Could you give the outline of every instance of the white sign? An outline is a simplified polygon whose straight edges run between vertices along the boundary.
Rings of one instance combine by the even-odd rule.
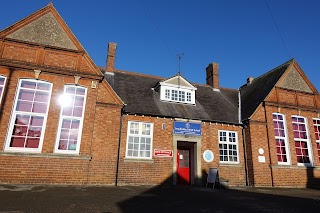
[[[262,163],[265,163],[265,156],[258,156],[258,161]]]
[[[203,153],[203,158],[207,163],[208,161],[208,163],[213,161],[214,157],[214,155],[212,151],[210,150],[205,150]]]
[[[264,149],[263,148],[259,148],[258,152],[260,153],[258,154],[262,154],[260,155],[264,154]]]

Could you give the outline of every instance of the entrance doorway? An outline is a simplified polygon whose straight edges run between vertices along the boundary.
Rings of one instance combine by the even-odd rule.
[[[177,163],[177,185],[189,185],[193,182],[194,176],[194,143],[186,142],[178,142],[176,161]]]

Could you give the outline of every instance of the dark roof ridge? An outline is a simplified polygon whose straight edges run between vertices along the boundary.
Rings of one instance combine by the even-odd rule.
[[[166,80],[177,76],[179,75],[175,75],[171,77],[167,78],[162,77],[158,76],[156,76],[148,74],[141,73],[135,72],[124,70],[122,70],[116,69],[115,72],[123,73],[133,75],[148,77],[157,79]],[[190,83],[193,85],[208,87],[212,87],[206,84],[203,84],[199,83],[189,82]],[[230,90],[234,90],[238,91],[238,89],[232,88],[219,87],[221,88],[219,89]],[[106,68],[100,66],[98,67],[102,69],[102,70]],[[184,78],[183,75],[182,77]]]
[[[271,73],[272,72],[273,72],[279,69],[279,68],[284,66],[288,64],[289,63],[293,63],[291,62],[295,61],[295,58],[293,58],[280,65],[265,73],[261,75],[256,78],[253,79],[252,83],[253,83],[257,80]],[[248,85],[246,84],[244,84],[244,85],[240,87],[240,89]]]
[[[161,80],[165,79],[164,77],[156,76],[148,74],[141,73],[129,71],[124,70],[120,70],[116,69],[115,72],[123,73],[133,75],[148,77],[158,79],[163,79]]]
[[[191,83],[194,85],[206,87],[209,87],[213,89],[213,87],[209,86],[211,85],[196,83]],[[220,89],[227,90],[239,91],[239,89],[233,88],[220,87]]]

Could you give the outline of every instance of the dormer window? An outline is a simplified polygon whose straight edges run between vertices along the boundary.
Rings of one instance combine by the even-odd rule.
[[[159,83],[160,89],[160,100],[165,101],[182,103],[189,104],[195,104],[195,92],[196,88],[183,78],[180,76],[176,76],[174,77],[169,79],[165,81]]]

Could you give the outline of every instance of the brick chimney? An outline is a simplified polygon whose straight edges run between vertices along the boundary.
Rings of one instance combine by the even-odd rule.
[[[108,49],[106,63],[106,71],[109,72],[113,73],[115,68],[115,66],[114,68],[115,62],[116,50],[117,44],[113,42],[109,42],[108,45]]]
[[[212,62],[214,63],[210,63],[206,69],[206,84],[212,87],[217,90],[219,90],[219,67],[218,63]]]

